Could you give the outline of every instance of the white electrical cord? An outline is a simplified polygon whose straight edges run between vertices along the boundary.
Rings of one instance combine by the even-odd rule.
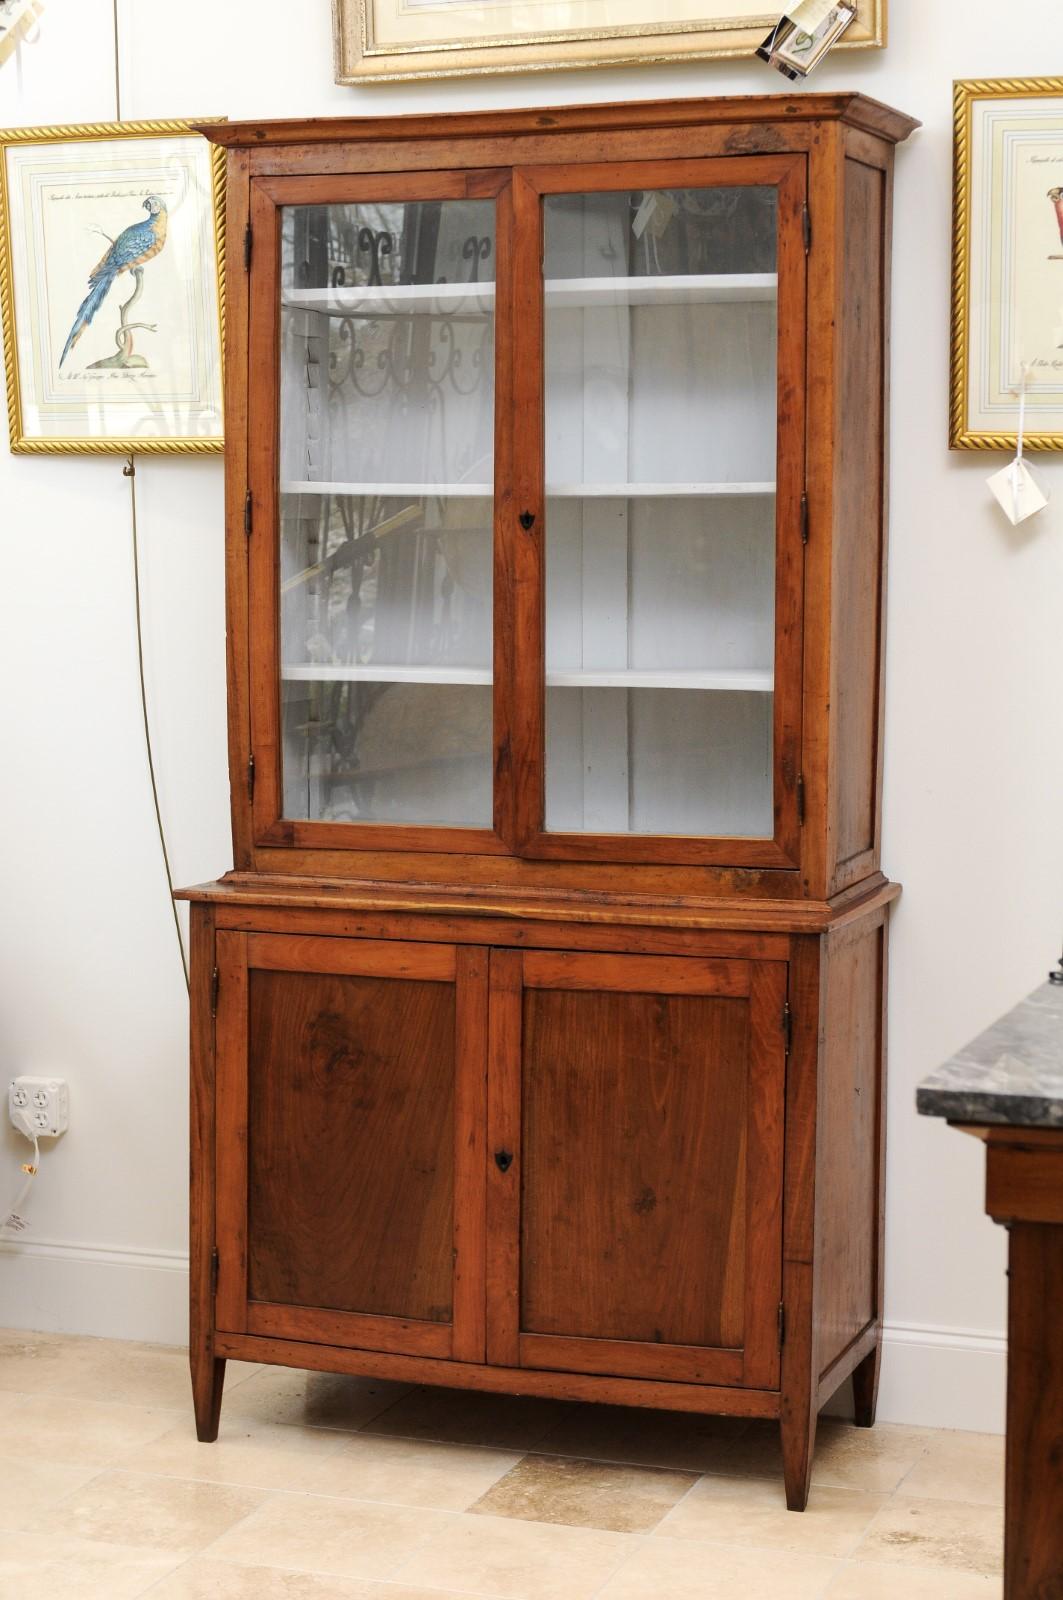
[[[9,1211],[0,1222],[0,1231],[22,1232],[28,1225],[27,1221],[20,1213],[20,1209],[28,1193],[39,1168],[40,1151],[38,1136],[26,1119],[22,1119],[16,1126],[33,1143],[34,1149],[33,1161],[22,1164],[21,1170],[27,1177]]]

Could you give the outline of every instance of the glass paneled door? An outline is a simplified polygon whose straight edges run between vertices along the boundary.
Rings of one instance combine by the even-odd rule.
[[[252,187],[251,363],[279,380],[248,397],[253,516],[250,604],[270,645],[256,657],[249,691],[256,842],[300,847],[516,854],[535,859],[792,868],[798,863],[803,561],[805,272],[803,158],[781,155],[469,172],[257,179]]]
[[[518,180],[518,217],[542,226],[541,325],[527,335],[529,360],[541,349],[543,479],[522,488],[544,513],[540,545],[542,662],[542,824],[529,817],[528,853],[553,856],[794,864],[799,703],[804,311],[803,170],[793,159],[744,158],[546,171]]]
[[[271,216],[280,274],[273,314],[279,386],[275,472],[277,548],[272,575],[279,700],[273,784],[283,826],[346,823],[455,830],[492,829],[492,769],[496,201],[467,195],[462,179],[406,178],[347,185],[356,198],[342,198],[344,184],[311,187],[328,199],[275,205]]]

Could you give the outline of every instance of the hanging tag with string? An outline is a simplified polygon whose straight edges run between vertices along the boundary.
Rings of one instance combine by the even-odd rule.
[[[1023,362],[1018,393],[1019,407],[1016,456],[1012,462],[987,480],[988,486],[1012,524],[1017,525],[1043,509],[1048,504],[1048,497],[1038,483],[1024,458],[1025,409],[1029,367]]]

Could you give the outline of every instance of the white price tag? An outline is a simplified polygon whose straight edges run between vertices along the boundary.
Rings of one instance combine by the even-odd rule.
[[[1049,502],[1023,459],[1017,458],[987,480],[990,489],[1013,525],[1017,525],[1044,508]]]
[[[1043,509],[1049,500],[1025,462],[1023,454],[1025,424],[1026,396],[1029,368],[1025,362],[1022,367],[1019,391],[1019,409],[1016,456],[1013,462],[987,479],[988,486],[1013,525],[1017,525]]]

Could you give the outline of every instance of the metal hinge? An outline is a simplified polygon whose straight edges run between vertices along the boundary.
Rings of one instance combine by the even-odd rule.
[[[806,202],[802,208],[802,222],[804,246],[806,255],[810,252],[812,236],[810,211]]]
[[[802,544],[807,546],[809,539],[809,510],[807,493],[802,493],[800,505],[800,523]]]
[[[249,755],[247,770],[247,781],[248,797],[253,800],[255,784],[255,758],[253,753]]]
[[[252,531],[252,495],[250,489],[248,489],[245,496],[244,509],[244,529],[245,535],[249,537]]]
[[[784,1303],[780,1302],[778,1306],[778,1339],[779,1349],[783,1348],[785,1341],[786,1324],[785,1309]]]
[[[216,1018],[217,1013],[220,978],[219,968],[215,966],[212,973],[211,996],[211,1012],[212,1018]]]
[[[803,826],[805,822],[806,805],[805,794],[805,782],[803,774],[798,774],[796,784],[797,816],[799,825]]]
[[[249,269],[251,264],[253,235],[251,223],[248,222],[245,229],[244,244],[244,261],[245,271]]]
[[[784,1003],[782,1024],[784,1039],[784,1049],[786,1056],[790,1054],[792,1046],[793,1024],[792,1012],[789,1002]]]
[[[218,1286],[219,1266],[219,1252],[216,1246],[212,1251],[211,1258],[211,1294],[212,1298],[216,1295]]]

